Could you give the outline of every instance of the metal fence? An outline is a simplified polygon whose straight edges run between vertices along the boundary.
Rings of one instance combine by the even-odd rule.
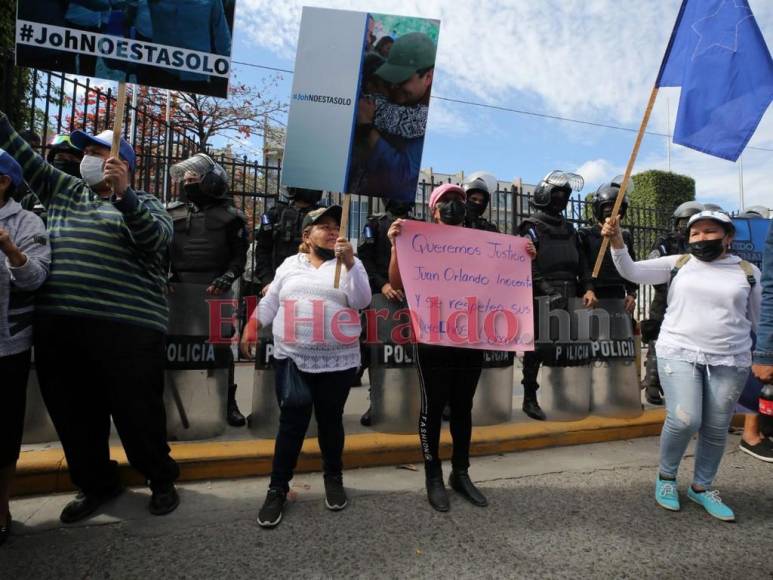
[[[25,117],[17,130],[30,129],[39,135],[42,142],[41,153],[45,154],[52,135],[80,129],[94,133],[112,128],[115,108],[115,96],[112,90],[85,80],[57,73],[29,70],[28,86],[23,90],[0,92],[1,110],[9,110],[11,102],[24,101]],[[143,104],[135,106],[127,102],[122,134],[134,147],[137,154],[137,167],[133,177],[133,187],[155,194],[165,202],[177,199],[180,187],[170,180],[168,167],[201,149],[193,131],[166,121],[163,114]],[[281,165],[264,165],[258,160],[233,155],[228,148],[218,150],[210,148],[207,152],[228,171],[235,204],[247,214],[251,231],[259,224],[259,216],[281,198]],[[670,227],[670,213],[664,209],[630,206],[624,225],[632,232],[638,256],[645,257],[659,236]],[[531,214],[530,196],[514,185],[508,190],[499,190],[492,195],[487,217],[499,226],[502,233],[513,234],[523,219]],[[379,199],[353,195],[347,236],[356,242],[369,215],[382,210],[383,206]],[[578,227],[592,224],[592,215],[588,203],[578,197],[571,200],[566,213],[569,220]],[[415,216],[421,219],[427,219],[427,204],[430,193],[441,182],[421,181],[417,188]],[[1,54],[4,78],[20,75],[22,70],[14,66],[11,54]],[[651,287],[642,287],[639,301],[639,318],[645,317],[651,297]],[[341,203],[342,196],[338,193],[327,193],[325,199],[326,203]]]

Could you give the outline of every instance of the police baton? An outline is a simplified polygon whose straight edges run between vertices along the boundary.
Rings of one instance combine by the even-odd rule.
[[[348,229],[349,213],[350,208],[351,194],[345,192],[342,207],[342,214],[340,226],[340,232],[346,233]],[[342,257],[338,255],[336,266],[334,284],[334,288],[339,289],[341,272],[343,261]]]

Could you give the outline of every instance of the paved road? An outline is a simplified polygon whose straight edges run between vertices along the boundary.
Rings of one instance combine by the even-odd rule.
[[[254,519],[265,492],[266,478],[181,485],[182,506],[176,513],[160,519],[145,512],[148,492],[133,488],[92,521],[63,529],[55,519],[70,495],[27,498],[13,502],[17,535],[0,550],[0,578],[333,578],[352,577],[375,578],[686,578],[773,579],[773,465],[764,464],[737,451],[738,436],[733,436],[717,484],[740,518],[736,525],[715,521],[686,499],[681,513],[672,514],[655,507],[652,494],[657,452],[656,438],[510,454],[473,460],[472,474],[490,498],[490,508],[478,509],[453,496],[450,514],[432,512],[422,494],[423,472],[391,467],[355,470],[345,474],[352,501],[347,511],[328,513],[322,503],[320,475],[308,473],[295,479],[296,500],[288,508],[284,522],[275,531],[258,529]],[[682,488],[692,470],[691,458],[684,463]]]

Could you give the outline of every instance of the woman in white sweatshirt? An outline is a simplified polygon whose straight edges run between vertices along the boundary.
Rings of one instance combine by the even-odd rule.
[[[266,295],[262,298],[246,328],[241,343],[243,353],[251,357],[260,327],[272,325],[277,388],[281,409],[269,488],[265,502],[258,515],[258,525],[269,528],[280,524],[289,488],[313,410],[318,424],[318,440],[323,460],[326,507],[333,511],[344,509],[348,502],[342,480],[342,456],[345,435],[342,420],[344,406],[360,363],[359,337],[361,332],[358,310],[368,307],[372,297],[367,274],[361,261],[354,256],[351,244],[340,236],[341,205],[313,210],[305,215],[302,226],[303,238],[299,253],[286,259],[278,269]],[[307,392],[308,398],[298,397],[291,401],[285,387],[290,383],[302,387],[295,392]],[[340,288],[333,288],[337,256],[343,261]]]
[[[613,260],[620,274],[627,279],[642,284],[661,284],[670,282],[667,308],[657,344],[659,374],[666,397],[666,420],[661,434],[660,465],[656,485],[656,502],[672,512],[680,509],[676,478],[680,462],[693,435],[698,433],[693,482],[686,495],[713,516],[724,521],[735,521],[734,513],[711,487],[723,455],[728,431],[736,403],[744,387],[751,367],[752,331],[756,329],[761,303],[760,270],[728,252],[735,231],[731,218],[722,212],[704,211],[691,217],[689,223],[688,254],[684,257],[676,255],[637,262],[633,262],[626,249],[616,220],[609,219],[601,232],[611,240]]]

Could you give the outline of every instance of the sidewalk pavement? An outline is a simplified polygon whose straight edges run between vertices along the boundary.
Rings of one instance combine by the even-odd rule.
[[[261,530],[254,521],[266,491],[267,478],[209,481],[181,484],[181,508],[167,517],[153,517],[146,510],[149,491],[135,487],[107,507],[103,513],[86,522],[63,528],[56,518],[72,494],[20,498],[12,502],[16,534],[0,551],[0,575],[4,578],[315,578],[609,578],[773,578],[773,492],[773,467],[738,451],[739,436],[733,434],[716,484],[739,517],[735,525],[714,520],[685,496],[694,461],[685,459],[680,480],[684,509],[675,514],[656,507],[653,496],[658,438],[648,438],[473,458],[471,473],[491,501],[487,509],[476,508],[452,493],[452,509],[447,515],[434,512],[425,501],[422,466],[382,467],[345,471],[345,482],[352,501],[346,511],[333,513],[324,508],[320,473],[298,475],[293,483],[294,501],[288,505],[283,523],[275,530]]]

